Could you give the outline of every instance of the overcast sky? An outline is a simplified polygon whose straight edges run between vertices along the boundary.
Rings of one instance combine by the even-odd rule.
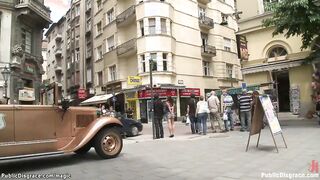
[[[51,19],[53,22],[57,22],[64,14],[65,16],[65,14],[69,7],[70,1],[71,0],[45,0],[45,5],[49,7],[51,11]]]

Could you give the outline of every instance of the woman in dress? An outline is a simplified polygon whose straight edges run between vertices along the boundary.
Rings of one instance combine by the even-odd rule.
[[[166,107],[168,111],[168,118],[167,116],[168,123],[168,127],[170,136],[169,136],[170,138],[174,137],[174,123],[175,113],[174,104],[173,100],[171,96],[168,96],[167,99],[166,103]]]

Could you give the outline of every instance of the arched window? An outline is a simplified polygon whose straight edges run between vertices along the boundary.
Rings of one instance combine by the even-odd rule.
[[[270,50],[268,56],[268,58],[275,58],[280,56],[284,56],[288,54],[286,50],[287,49],[285,49],[282,47],[278,47],[280,46],[276,47],[275,47]]]

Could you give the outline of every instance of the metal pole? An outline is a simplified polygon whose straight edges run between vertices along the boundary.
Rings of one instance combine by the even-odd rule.
[[[149,66],[150,80],[151,96],[151,113],[150,111],[151,115],[152,129],[153,135],[153,139],[156,139],[155,132],[154,117],[154,101],[153,86],[152,72],[153,68],[153,61],[151,58],[149,61]]]
[[[7,105],[8,103],[7,90],[8,85],[7,84],[7,80],[5,80],[4,85],[4,92],[5,98],[4,96],[6,103]]]

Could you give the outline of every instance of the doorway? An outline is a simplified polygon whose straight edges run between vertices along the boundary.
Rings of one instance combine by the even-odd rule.
[[[282,72],[278,72],[274,73],[274,78],[277,83],[277,92],[279,107],[279,112],[290,112],[290,88],[289,73],[288,71],[284,71]]]

